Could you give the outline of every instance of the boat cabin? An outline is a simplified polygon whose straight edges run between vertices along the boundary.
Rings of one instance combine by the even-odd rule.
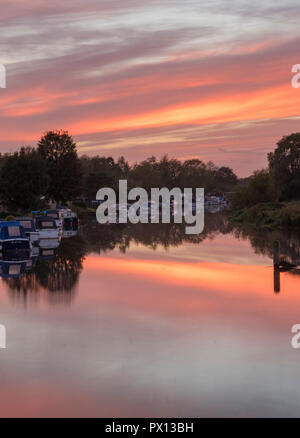
[[[35,217],[35,223],[36,229],[40,230],[57,229],[56,221],[52,217],[46,216]]]

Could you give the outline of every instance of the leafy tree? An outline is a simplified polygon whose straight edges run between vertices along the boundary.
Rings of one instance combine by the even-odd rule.
[[[130,167],[128,163],[122,155],[118,160],[116,165],[118,169],[120,178],[122,178],[124,179],[128,177],[130,169]]]
[[[144,188],[150,193],[151,188],[160,187],[162,186],[162,178],[158,162],[154,156],[152,156],[143,161],[139,163],[135,163],[132,168],[129,177],[129,186],[132,187],[136,187],[136,186]]]
[[[162,186],[166,187],[170,189],[174,187],[178,187],[180,185],[180,181],[181,171],[182,165],[180,161],[176,159],[169,159],[166,155],[161,158],[161,159],[159,163],[159,169],[161,176],[162,182]]]
[[[130,168],[129,163],[125,161],[124,157],[120,157],[116,163],[112,157],[99,157],[101,156],[89,157],[85,155],[80,158],[83,171],[84,179],[84,195],[94,199],[97,192],[102,186],[110,187],[117,191],[118,191],[119,183],[118,185],[120,179],[127,179],[129,176]]]
[[[232,169],[228,167],[222,166],[216,171],[216,182],[217,190],[222,191],[228,191],[230,190],[237,184],[238,180],[237,176],[235,174]]]
[[[50,184],[46,195],[57,202],[65,202],[73,199],[81,194],[82,188],[82,171],[80,161],[77,155],[76,144],[67,131],[56,130],[47,132],[40,140],[38,144],[38,151],[46,164],[50,178]]]
[[[181,171],[181,176],[180,178],[181,182],[180,184],[182,188],[186,187],[188,188],[205,187],[207,190],[208,179],[209,181],[209,175],[207,171],[207,168],[205,163],[198,159],[191,159],[184,161]]]
[[[239,186],[236,190],[232,197],[231,201],[232,207],[237,209],[241,209],[253,206],[260,203],[267,202],[274,202],[278,200],[279,193],[274,183],[272,175],[266,170],[255,171],[251,177],[248,186]]]
[[[300,133],[295,133],[284,137],[277,143],[277,147],[274,152],[268,154],[269,166],[270,171],[273,173],[275,181],[279,188],[283,199],[291,199],[300,197]]]
[[[6,158],[5,162],[1,170],[0,181],[0,195],[3,201],[11,208],[24,210],[24,211],[39,207],[40,201],[43,194],[44,196],[49,184],[49,178],[45,164],[36,150],[30,147],[26,147]]]
[[[106,174],[102,172],[98,173],[89,173],[85,179],[84,193],[87,198],[90,199],[96,199],[96,195],[99,189],[103,188],[104,187],[108,187],[112,188],[115,186],[115,182],[112,176],[107,176],[107,174]]]

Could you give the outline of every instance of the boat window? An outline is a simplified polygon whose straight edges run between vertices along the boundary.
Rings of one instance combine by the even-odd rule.
[[[20,233],[20,227],[18,226],[8,226],[8,234],[10,237],[14,237],[22,235]]]
[[[16,275],[20,273],[21,269],[21,265],[10,265],[9,268],[9,275]]]
[[[42,221],[41,224],[42,227],[45,228],[54,228],[54,223],[50,221]]]
[[[43,255],[54,255],[54,251],[52,250],[44,250],[43,253]]]
[[[32,227],[31,221],[19,221],[22,226],[27,229],[31,229]]]

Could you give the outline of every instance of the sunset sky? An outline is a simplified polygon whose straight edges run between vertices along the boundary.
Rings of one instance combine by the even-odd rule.
[[[195,0],[0,0],[0,62],[7,68],[7,89],[0,89],[0,152],[13,151],[26,144],[35,145],[41,134],[50,129],[67,129],[75,138],[80,154],[124,156],[131,162],[155,155],[159,157],[166,153],[171,157],[185,159],[194,157],[232,167],[239,176],[246,176],[256,169],[266,166],[266,155],[283,135],[300,130],[300,90],[291,87],[292,65],[300,63],[299,0],[213,0],[209,1]]]

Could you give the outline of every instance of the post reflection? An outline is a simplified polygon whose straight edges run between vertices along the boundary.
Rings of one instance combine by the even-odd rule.
[[[146,249],[155,251],[159,247],[165,250],[186,245],[199,246],[199,256],[201,252],[201,245],[205,242],[214,240],[218,235],[231,236],[231,240],[238,242],[245,240],[250,242],[255,254],[267,256],[273,263],[273,289],[277,295],[281,289],[280,272],[286,272],[290,275],[299,275],[298,267],[300,259],[300,235],[278,232],[263,232],[230,224],[222,213],[214,213],[206,216],[206,220],[204,232],[198,235],[186,235],[184,224],[125,224],[101,225],[95,222],[84,223],[78,231],[70,230],[64,230],[60,240],[52,239],[45,240],[38,246],[33,248],[29,260],[18,260],[14,258],[0,261],[0,274],[11,299],[15,303],[27,304],[38,300],[41,292],[51,304],[70,304],[76,295],[77,287],[85,258],[94,254],[105,254],[114,250],[124,254],[134,245],[140,245]],[[222,281],[222,271],[215,265],[215,278]],[[235,251],[233,247],[225,262],[230,263]],[[116,265],[116,274],[118,269]]]

